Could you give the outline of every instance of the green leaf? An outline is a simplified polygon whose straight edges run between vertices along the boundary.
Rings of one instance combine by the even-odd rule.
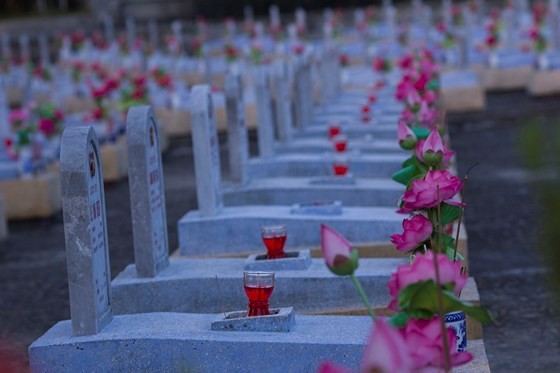
[[[404,327],[410,318],[410,315],[406,313],[402,312],[398,314],[391,317],[390,321],[392,325],[398,328]]]
[[[425,139],[429,136],[430,132],[430,130],[425,128],[419,127],[415,127],[417,128],[413,128],[412,130],[419,140],[420,139]]]
[[[441,222],[442,226],[444,226],[458,219],[460,214],[461,208],[461,207],[451,205],[444,203],[443,203],[440,208],[441,212]]]
[[[412,178],[414,178],[418,173],[418,172],[417,168],[413,165],[409,165],[398,171],[391,176],[393,180],[406,186]]]
[[[399,308],[404,312],[410,315],[433,315],[437,314],[439,309],[438,304],[437,286],[433,279],[409,285],[400,292],[398,300]],[[484,324],[494,321],[488,309],[460,300],[446,285],[442,291],[443,301],[444,313],[448,313],[456,311],[463,311],[468,315]]]
[[[450,246],[447,246],[445,249],[445,254],[450,260],[454,260],[455,253],[455,249],[454,244]],[[464,261],[464,258],[458,250],[456,253],[456,259],[462,262]],[[455,241],[454,239],[453,242]]]

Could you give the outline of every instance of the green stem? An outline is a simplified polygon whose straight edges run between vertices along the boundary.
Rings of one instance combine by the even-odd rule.
[[[353,273],[350,276],[350,277],[362,301],[366,307],[368,312],[368,313],[375,322],[375,313],[372,308],[370,303],[360,283]]]

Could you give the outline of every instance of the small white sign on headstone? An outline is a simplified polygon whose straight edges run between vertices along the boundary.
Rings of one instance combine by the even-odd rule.
[[[104,188],[98,141],[94,131],[91,127],[69,127],[64,132],[62,137],[60,162],[61,176],[61,185],[68,277],[73,334],[77,336],[82,335],[96,334],[112,320],[109,261]]]
[[[157,125],[153,111],[149,106],[140,106],[129,109],[126,128],[128,152],[129,174],[129,183],[131,203],[136,270],[139,277],[154,277],[169,265],[168,254],[168,238],[163,173]]]
[[[227,119],[228,147],[229,154],[230,176],[232,181],[245,185],[248,181],[248,166],[249,154],[246,122],[245,121],[245,113],[243,95],[243,91],[241,75],[237,72],[231,72],[226,75],[225,84],[225,92]]]
[[[191,97],[192,101],[191,112],[192,140],[194,153],[195,169],[197,192],[198,208],[202,216],[215,216],[222,210],[223,206],[221,179],[221,172],[219,148],[214,110],[209,85],[197,85],[192,88]]]

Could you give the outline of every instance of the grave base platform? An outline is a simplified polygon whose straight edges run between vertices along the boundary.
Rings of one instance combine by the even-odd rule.
[[[284,143],[276,143],[275,152],[279,154],[294,153],[322,153],[327,152],[332,153],[334,150],[334,146],[332,142],[326,138],[326,130],[323,138],[304,138],[291,141]],[[405,151],[399,147],[397,141],[389,140],[374,140],[373,135],[371,140],[364,139],[360,140],[360,139],[349,140],[347,144],[347,150],[350,154],[354,151],[358,151],[361,153],[371,153],[378,154],[397,153],[401,154]]]
[[[533,74],[529,83],[527,89],[530,95],[535,96],[543,96],[552,95],[560,93],[560,70],[536,70]]]
[[[344,179],[344,177],[334,177],[328,178],[274,178],[256,179],[241,187],[231,187],[224,189],[223,197],[225,206],[258,205],[289,205],[304,202],[340,200],[344,206],[380,206],[395,207],[405,188],[401,185],[388,178],[382,179],[349,179],[347,183],[339,183],[336,179]]]
[[[443,73],[441,80],[441,93],[444,106],[447,112],[463,112],[484,110],[486,104],[484,87],[480,83],[475,73],[470,71],[451,71]]]
[[[21,178],[4,180],[0,181],[0,195],[4,198],[5,204],[5,212],[7,220],[16,220],[49,217],[59,212],[62,208],[60,180],[60,176],[58,172],[48,172],[29,178]]]
[[[119,141],[113,143],[106,143],[101,146],[101,153],[104,182],[115,182],[127,178],[128,174],[128,168],[127,147],[125,142]]]
[[[526,89],[531,79],[533,72],[533,68],[530,66],[520,66],[522,67],[500,68],[493,68],[487,67],[481,70],[482,83],[485,89],[489,91],[506,91],[511,90]]]
[[[249,160],[248,165],[248,170],[249,176],[253,179],[259,178],[290,177],[310,177],[329,176],[333,175],[333,162],[335,153],[323,155],[317,154],[285,154],[267,158],[254,158]],[[380,177],[389,177],[397,170],[401,169],[403,163],[409,155],[405,152],[391,154],[367,154],[353,155],[350,152],[343,156],[347,159],[349,166],[348,172],[353,174],[356,177],[375,178]]]
[[[208,372],[228,371],[313,372],[325,361],[331,361],[357,371],[360,365],[364,346],[371,332],[372,320],[364,316],[297,316],[295,325],[289,333],[267,333],[211,331],[210,327],[217,315],[209,314],[152,313],[146,314],[116,316],[111,323],[97,335],[72,337],[70,321],[60,321],[29,347],[31,372],[126,371],[185,371]],[[489,372],[488,362],[482,340],[469,341],[468,350],[476,357],[470,364],[454,369],[454,372]]]
[[[199,211],[192,211],[183,216],[178,223],[179,246],[181,255],[190,256],[211,256],[219,254],[229,254],[261,251],[263,246],[260,235],[260,227],[267,225],[286,224],[288,233],[287,248],[307,248],[317,245],[320,240],[320,225],[325,224],[340,232],[351,242],[357,244],[384,240],[392,234],[402,230],[403,215],[395,213],[395,208],[381,207],[343,207],[341,214],[293,214],[290,206],[256,206],[231,207],[225,208],[218,215],[210,217],[203,217]]]
[[[115,314],[131,314],[153,312],[213,313],[246,308],[247,299],[243,289],[243,272],[246,268],[246,259],[172,259],[169,266],[153,278],[143,278],[137,277],[135,265],[128,265],[112,282],[112,305]],[[284,307],[293,306],[297,313],[314,313],[327,314],[342,309],[363,310],[363,305],[349,278],[337,276],[330,272],[323,259],[313,259],[309,268],[302,270],[275,270],[275,288],[269,304],[274,307]],[[389,303],[389,295],[386,284],[398,265],[408,263],[404,257],[400,259],[361,259],[359,268],[356,274],[373,304],[385,305]]]
[[[397,124],[398,118],[387,121],[376,123],[361,123],[358,121],[349,121],[346,116],[344,119],[333,116],[333,119],[319,121],[303,129],[297,129],[293,131],[293,139],[314,137],[323,138],[327,138],[328,132],[328,126],[335,123],[340,124],[341,129],[341,133],[345,135],[349,139],[367,136],[375,140],[391,140],[397,143]]]
[[[96,107],[94,101],[88,98],[72,97],[65,97],[62,104],[63,109],[65,113],[69,114],[82,113],[86,112],[91,111]]]

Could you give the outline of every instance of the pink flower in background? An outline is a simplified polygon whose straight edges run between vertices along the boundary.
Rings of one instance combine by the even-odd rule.
[[[418,92],[423,93],[426,89],[426,88],[428,81],[428,77],[427,73],[423,72],[422,72],[419,77],[414,84],[414,87]]]
[[[444,145],[438,130],[437,129],[433,129],[427,138],[422,147],[422,153],[423,159],[426,159],[426,156],[437,156],[443,158],[444,152]]]
[[[417,255],[411,264],[400,265],[392,275],[388,283],[389,290],[391,301],[388,307],[394,310],[398,310],[398,297],[400,292],[409,285],[419,282],[430,280],[436,281],[436,275],[434,263],[434,251],[428,250],[424,255]],[[462,262],[458,261],[453,261],[443,254],[436,254],[439,270],[440,284],[443,285],[453,284],[453,291],[456,295],[460,294],[468,279],[467,275],[461,273]]]
[[[20,126],[29,119],[29,112],[30,111],[25,108],[19,108],[21,109],[16,109],[11,111],[9,115],[8,119],[11,124],[15,126]]]
[[[353,273],[358,266],[358,261],[357,250],[352,250],[352,244],[343,236],[338,232],[322,224],[321,227],[321,244],[322,254],[329,269],[336,274],[341,275],[349,275]]]
[[[350,371],[349,370],[345,368],[330,362],[323,362],[317,371],[317,373],[350,373]]]
[[[424,100],[428,105],[432,105],[433,104],[437,101],[437,97],[436,93],[432,90],[428,90],[424,93],[424,97],[423,95]]]
[[[451,150],[446,147],[444,147],[443,158],[443,163],[444,167],[448,167],[450,161],[454,155],[455,153]]]
[[[378,372],[397,373],[410,373],[414,371],[414,363],[412,359],[411,352],[406,343],[401,331],[392,327],[389,323],[382,318],[377,318],[375,322],[375,326],[370,336],[364,352],[361,368],[362,373]]]
[[[418,214],[409,219],[404,219],[402,224],[403,228],[403,234],[395,234],[391,235],[391,242],[395,245],[397,250],[404,252],[415,249],[430,237],[433,231],[432,223],[424,215]]]
[[[436,109],[431,109],[426,101],[421,101],[420,105],[419,116],[419,121],[426,126],[430,128],[434,126],[437,118],[438,117],[438,113]]]
[[[413,88],[408,91],[407,99],[406,97],[407,104],[412,111],[417,111],[420,107],[421,109],[421,103],[423,102],[421,97],[416,89]]]
[[[55,122],[48,118],[41,118],[38,125],[38,130],[42,133],[47,137],[51,137],[52,135],[56,133],[56,127]]]
[[[404,342],[408,348],[413,364],[417,369],[430,367],[442,369],[444,366],[444,348],[439,317],[435,316],[431,319],[410,319],[402,331]],[[456,352],[457,347],[457,343],[454,331],[450,328],[446,328],[446,335],[452,367],[459,366],[470,362],[473,358],[472,354],[468,352]]]
[[[410,80],[410,76],[404,76],[399,83],[396,88],[396,93],[395,95],[396,99],[400,101],[404,101],[408,96],[409,92],[414,88]]]
[[[451,199],[461,190],[462,186],[461,180],[457,177],[453,176],[448,170],[429,170],[423,179],[412,181],[411,186],[404,194],[402,198],[404,210],[420,210],[435,207],[440,203]],[[439,187],[439,199],[438,196],[438,185]]]
[[[419,140],[416,144],[415,150],[415,154],[419,161],[424,162],[423,155],[422,151],[425,140],[423,139],[421,140]]]
[[[410,109],[407,108],[403,110],[403,111],[401,114],[400,120],[405,121],[403,122],[407,123],[411,124],[415,122],[415,116]]]
[[[407,54],[401,58],[398,63],[399,67],[403,70],[406,70],[411,68],[413,64],[413,58],[411,54]]]

